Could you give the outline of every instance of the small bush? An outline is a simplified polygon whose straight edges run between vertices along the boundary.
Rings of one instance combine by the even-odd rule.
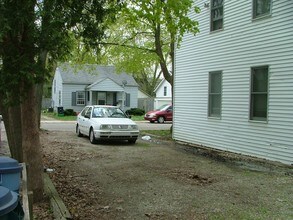
[[[132,108],[128,110],[125,112],[129,115],[140,116],[145,114],[145,111],[142,109],[136,108]]]
[[[76,112],[72,109],[65,109],[64,114],[64,116],[75,116],[76,114]]]

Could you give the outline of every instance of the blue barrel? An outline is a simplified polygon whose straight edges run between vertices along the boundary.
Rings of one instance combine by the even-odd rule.
[[[0,219],[2,220],[6,220],[14,219],[11,214],[14,214],[13,211],[18,205],[18,194],[12,191],[5,187],[0,186]]]
[[[0,186],[3,186],[13,191],[18,192],[19,190],[21,179],[22,166],[18,163],[18,161],[9,157],[0,157]]]

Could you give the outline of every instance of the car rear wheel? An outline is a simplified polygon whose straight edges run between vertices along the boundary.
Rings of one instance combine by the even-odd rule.
[[[83,136],[81,132],[80,133],[79,125],[77,125],[76,128],[76,133],[78,137],[82,137]]]
[[[131,144],[135,144],[137,139],[130,139],[127,141]]]
[[[90,141],[92,144],[96,144],[97,142],[96,138],[95,137],[93,129],[91,127],[89,137]]]
[[[164,123],[165,120],[164,117],[160,116],[158,119],[158,123]]]

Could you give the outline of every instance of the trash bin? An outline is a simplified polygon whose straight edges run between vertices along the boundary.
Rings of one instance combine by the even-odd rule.
[[[0,220],[9,220],[16,219],[20,219],[22,218],[18,218],[18,214],[14,213],[13,213],[16,208],[18,205],[18,194],[12,191],[5,187],[1,186],[0,187]]]
[[[22,167],[18,162],[18,161],[9,157],[0,157],[0,186],[3,186],[13,191],[18,192],[19,190],[21,178]]]
[[[58,116],[64,116],[64,111],[63,107],[57,107],[57,110]]]

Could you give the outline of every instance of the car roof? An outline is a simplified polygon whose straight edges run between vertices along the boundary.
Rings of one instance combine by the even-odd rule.
[[[118,108],[118,106],[106,105],[88,105],[84,107],[113,107]]]

